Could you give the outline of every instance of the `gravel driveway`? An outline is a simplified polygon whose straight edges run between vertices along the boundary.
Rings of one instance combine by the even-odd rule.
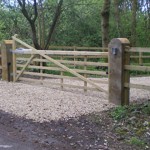
[[[57,120],[61,118],[66,118],[74,117],[94,112],[99,112],[110,108],[114,106],[114,105],[108,103],[108,99],[104,97],[104,93],[98,92],[91,92],[86,93],[78,91],[73,92],[71,91],[62,91],[58,89],[55,89],[44,87],[33,85],[29,85],[21,83],[9,83],[4,81],[0,81],[0,109],[6,112],[8,112],[14,114],[18,116],[27,118],[28,119],[32,119],[39,122],[54,120]],[[131,91],[131,100],[146,99],[150,99],[150,91],[133,89]],[[140,78],[135,78],[131,79],[132,84],[133,83],[139,83],[143,84],[150,85],[150,77],[144,77]],[[105,88],[107,88],[106,85]]]

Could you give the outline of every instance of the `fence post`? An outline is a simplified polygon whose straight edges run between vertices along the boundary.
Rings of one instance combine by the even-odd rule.
[[[141,52],[139,52],[139,65],[143,65],[143,61],[142,57],[143,53]]]
[[[115,38],[114,40],[113,38],[109,44],[109,102],[119,105],[128,105],[129,103],[129,88],[125,88],[124,85],[125,83],[129,83],[130,80],[129,71],[127,71],[124,69],[125,65],[129,65],[130,63],[130,54],[126,52],[125,53],[125,49],[130,47],[130,43],[128,39],[124,38]]]
[[[12,68],[12,52],[11,54],[10,49],[12,49],[12,45],[11,44],[7,44],[6,46],[5,42],[5,40],[2,44],[1,48],[1,52],[2,58],[1,57],[2,61],[2,80],[8,81],[12,81],[13,80],[12,77],[12,71],[13,73]]]
[[[2,67],[1,69],[2,65],[2,61],[1,56],[2,58],[1,53],[1,42],[0,45],[0,74],[2,74]]]

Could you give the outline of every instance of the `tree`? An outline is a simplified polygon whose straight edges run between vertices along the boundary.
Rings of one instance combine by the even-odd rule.
[[[110,11],[110,7],[111,1],[109,0],[104,0],[103,8],[101,12],[102,20],[101,26],[102,30],[102,46],[104,47],[108,47],[109,39],[109,21]]]
[[[52,23],[48,30],[48,34],[47,39],[45,36],[45,28],[44,31],[43,28],[45,27],[44,20],[43,22],[44,18],[45,20],[44,15],[42,3],[42,0],[37,2],[37,0],[29,1],[28,0],[28,4],[26,0],[17,0],[21,8],[21,11],[24,16],[27,20],[30,25],[32,33],[32,37],[33,43],[36,49],[48,49],[49,46],[52,38],[52,36],[54,32],[60,16],[62,11],[63,0],[59,0],[53,19]],[[37,31],[37,27],[36,20],[37,22],[39,12],[38,11],[38,7],[39,3],[42,9],[39,9],[39,11],[41,10],[42,17],[43,21],[42,27],[40,26],[38,27],[42,28],[39,30],[40,32],[40,36],[44,38],[43,40],[45,40],[46,42],[43,41],[44,45],[43,43],[42,46],[38,39]],[[43,29],[43,32],[40,31]],[[38,21],[41,22],[41,20]],[[41,25],[40,23],[39,25]],[[46,40],[45,39],[46,38]]]
[[[137,18],[137,0],[132,0],[132,13],[131,26],[131,40],[132,46],[136,46],[136,32],[137,20],[136,16]]]
[[[103,46],[107,47],[108,43],[112,38],[121,37],[126,37],[135,45],[132,41],[136,41],[136,46],[144,46],[142,47],[150,46],[150,5],[149,0],[137,0],[137,6],[136,11],[133,11],[133,0],[113,0],[113,3],[107,0],[103,1],[97,0],[64,0],[63,5],[59,5],[59,10],[57,5],[61,2],[57,0],[36,0],[37,12],[37,17],[34,23],[34,27],[36,31],[36,41],[40,47],[39,49],[48,49],[49,44],[53,45],[84,46],[102,46],[102,40],[103,42]],[[21,6],[18,4],[17,0],[14,1],[10,0],[1,0],[0,7],[0,33],[1,39],[10,39],[13,34],[18,34],[21,39],[30,44],[33,44],[31,26],[28,20],[24,16],[20,10],[22,10]],[[32,20],[35,15],[34,6],[34,0],[20,0],[21,2],[25,1],[25,8],[27,12],[30,19]],[[48,38],[51,40],[47,42]],[[101,29],[99,28],[101,23]],[[55,13],[59,11],[60,9],[59,13]]]
[[[119,0],[114,0],[114,9],[115,13],[114,11],[115,15],[116,28],[117,32],[119,38],[121,35],[120,31],[121,33],[120,28],[120,19],[119,6]]]

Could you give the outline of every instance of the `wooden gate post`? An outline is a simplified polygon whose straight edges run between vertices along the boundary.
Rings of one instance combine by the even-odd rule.
[[[129,103],[129,88],[125,88],[124,85],[124,83],[129,83],[130,80],[129,71],[125,71],[124,67],[126,66],[124,65],[129,65],[130,61],[130,54],[124,51],[128,48],[130,48],[130,43],[128,39],[124,38],[115,38],[114,40],[113,38],[109,44],[109,102],[119,105],[128,105]]]
[[[1,57],[2,61],[2,80],[8,81],[12,81],[13,80],[12,75],[13,71],[12,70],[12,52],[11,54],[10,49],[12,49],[12,45],[11,43],[9,44],[5,44],[5,40],[2,44],[1,48],[1,52],[2,58]]]

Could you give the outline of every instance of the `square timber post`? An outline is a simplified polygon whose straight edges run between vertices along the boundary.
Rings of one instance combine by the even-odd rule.
[[[1,48],[1,52],[2,58],[1,57],[2,61],[2,80],[6,81],[10,81],[9,82],[13,80],[12,75],[13,71],[12,70],[12,62],[13,64],[12,59],[12,52],[11,54],[10,49],[12,49],[12,45],[11,43],[7,43],[6,45],[6,41],[3,41]]]
[[[129,105],[129,92],[130,92],[129,88],[124,87],[124,84],[130,82],[130,78],[129,71],[126,71],[125,69],[125,65],[129,65],[130,63],[130,54],[124,50],[128,49],[126,48],[130,48],[130,43],[128,39],[124,38],[114,38],[116,39],[112,39],[108,46],[109,54],[109,102],[118,105]]]

